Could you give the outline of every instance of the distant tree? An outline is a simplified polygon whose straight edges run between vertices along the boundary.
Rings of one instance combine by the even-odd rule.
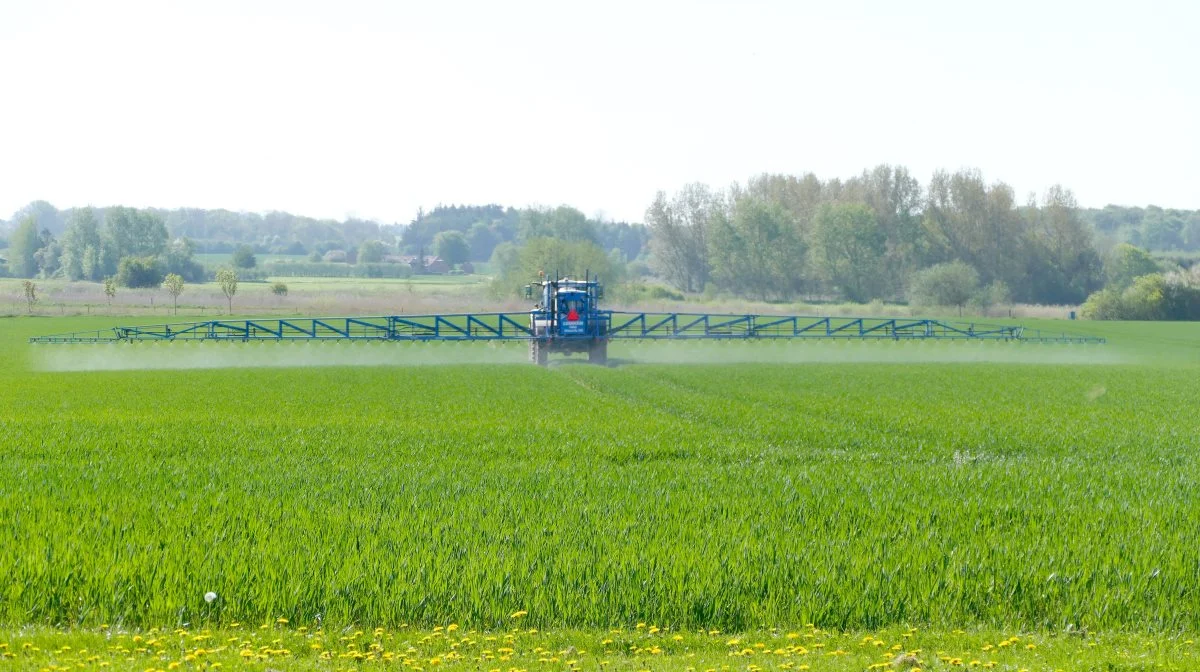
[[[281,282],[276,282],[271,285],[271,290],[272,294],[278,297],[286,297],[288,294],[288,285]]]
[[[1003,281],[997,280],[984,287],[981,288],[971,300],[971,303],[979,308],[982,313],[987,314],[990,309],[996,306],[1002,306],[1010,304],[1012,300],[1012,295],[1010,289]]]
[[[231,261],[235,268],[250,269],[255,267],[257,262],[253,247],[243,244],[237,247],[233,253]]]
[[[35,220],[31,217],[26,217],[17,227],[10,239],[9,252],[9,269],[11,276],[23,278],[33,278],[37,273],[37,253],[42,243]]]
[[[177,304],[178,299],[184,288],[184,278],[178,274],[174,273],[170,273],[165,276],[161,286],[166,290],[173,300],[174,314],[178,313]]]
[[[122,286],[132,288],[151,288],[160,286],[163,281],[163,272],[156,257],[125,257],[120,260],[117,276],[117,282]]]
[[[117,293],[118,285],[116,278],[112,276],[104,278],[104,293],[108,301],[110,313],[111,311],[111,304]]]
[[[435,254],[452,266],[460,264],[468,260],[470,255],[470,248],[464,235],[457,231],[444,231],[437,234],[434,238],[434,246]]]
[[[24,297],[27,303],[27,310],[31,315],[38,300],[37,285],[30,280],[24,280],[22,283]]]
[[[216,273],[216,281],[224,295],[227,297],[229,313],[227,314],[232,314],[232,299],[236,295],[238,286],[238,276],[235,270],[228,268],[223,268]]]
[[[101,253],[102,247],[94,245],[86,245],[84,250],[81,262],[82,275],[83,279],[94,280],[100,279],[100,277],[104,271],[103,258]]]
[[[71,280],[98,280],[99,253],[103,243],[99,228],[99,223],[93,209],[89,207],[73,210],[67,220],[67,227],[61,242],[62,249],[61,264],[67,278]]]
[[[505,242],[496,246],[489,260],[489,265],[497,274],[503,269],[515,267],[519,264],[520,253],[520,249],[514,242]]]
[[[119,207],[108,208],[105,214],[105,233],[118,259],[128,256],[157,256],[165,251],[168,239],[168,233],[162,217],[150,211],[140,211],[133,208]]]
[[[194,283],[203,282],[205,278],[205,270],[203,266],[194,260],[194,243],[186,237],[177,240],[170,244],[161,258],[166,272],[180,275],[185,281]]]
[[[540,237],[548,237],[566,241],[585,241],[599,244],[595,221],[590,221],[580,210],[564,205],[554,209],[540,208],[531,208],[521,211],[518,224],[518,237],[522,241]]]
[[[412,222],[398,230],[400,250],[404,253],[414,253],[421,245],[432,249],[434,236],[439,232],[453,230],[465,233],[478,226],[484,227],[496,235],[496,240],[489,245],[480,238],[482,257],[473,257],[472,260],[484,261],[497,243],[516,238],[520,213],[515,209],[496,205],[478,206],[452,206],[439,206],[428,212],[421,211]],[[468,233],[467,238],[475,250],[475,241]]]
[[[863,204],[835,204],[822,206],[814,219],[812,255],[816,265],[826,280],[835,285],[848,300],[862,303],[881,296],[887,237],[876,221],[874,212]]]
[[[915,273],[911,280],[908,295],[910,302],[916,305],[926,307],[944,306],[958,308],[961,316],[962,309],[977,293],[979,286],[979,275],[975,269],[960,261],[956,261],[935,265]]]
[[[1143,237],[1148,248],[1159,250],[1168,250],[1181,249],[1185,246],[1184,237],[1185,222],[1178,210],[1167,210],[1154,206],[1146,207],[1146,212],[1141,225]]]
[[[11,222],[22,222],[28,218],[33,220],[38,231],[47,230],[54,234],[61,234],[65,227],[62,216],[62,212],[58,211],[53,205],[43,200],[37,200],[30,203],[12,215]]]
[[[307,254],[308,250],[303,243],[297,240],[293,240],[283,248],[282,253],[293,256],[298,256]]]
[[[709,279],[710,265],[707,238],[715,217],[724,215],[724,201],[703,184],[694,183],[685,186],[669,202],[664,192],[659,192],[645,214],[645,221],[651,232],[650,244],[654,269],[665,279],[679,289],[690,292],[702,290]]]
[[[1083,222],[1072,192],[1056,184],[1047,191],[1040,208],[1028,212],[1033,231],[1032,256],[1026,272],[1033,289],[1031,293],[1035,299],[1048,303],[1069,304],[1082,302],[1089,294],[1103,285],[1103,263],[1094,247],[1092,229]]]
[[[499,246],[493,256],[493,263],[500,261],[503,265],[498,269],[496,278],[493,282],[493,291],[500,296],[520,295],[523,286],[538,279],[540,271],[551,277],[557,274],[562,276],[583,277],[586,273],[603,278],[610,285],[619,283],[623,275],[623,269],[615,265],[599,246],[586,241],[566,241],[550,238],[535,238],[518,247],[501,250],[506,246]]]
[[[493,230],[491,226],[484,222],[477,222],[471,226],[466,236],[470,250],[469,261],[487,261],[493,253],[496,246],[503,240],[499,233]]]
[[[799,287],[804,275],[805,245],[789,212],[777,203],[754,196],[742,195],[734,199],[731,218],[719,212],[714,213],[708,238],[708,245],[711,252],[712,277],[719,286],[739,294],[765,300],[791,296]]]
[[[62,253],[61,245],[50,230],[44,228],[39,235],[40,242],[39,248],[35,253],[35,262],[38,269],[38,276],[45,278],[51,278],[58,275]]]
[[[1106,283],[1106,287],[1122,291],[1133,284],[1134,280],[1139,277],[1159,272],[1159,266],[1151,256],[1144,250],[1125,243],[1121,243],[1115,246],[1106,256],[1104,260],[1104,271]]]
[[[364,241],[360,246],[357,258],[357,263],[378,263],[383,261],[387,248],[381,241],[375,240]]]

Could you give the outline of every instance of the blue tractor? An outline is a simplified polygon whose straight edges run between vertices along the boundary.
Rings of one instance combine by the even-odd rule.
[[[612,312],[599,309],[600,301],[603,297],[603,289],[598,279],[588,278],[581,280],[566,278],[547,279],[543,277],[540,281],[526,286],[526,297],[539,299],[530,314],[530,361],[542,366],[546,365],[550,353],[566,353],[587,352],[589,363],[606,364],[607,350]]]

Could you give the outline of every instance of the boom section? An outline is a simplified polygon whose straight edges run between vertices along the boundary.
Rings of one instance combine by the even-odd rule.
[[[108,330],[55,335],[31,338],[30,343],[90,343],[124,341],[286,341],[337,340],[398,341],[473,341],[524,340],[532,337],[527,315],[520,313],[465,313],[438,315],[405,315],[358,317],[215,320],[200,322],[119,327]]]
[[[655,339],[869,339],[1004,340],[1023,340],[1024,327],[951,323],[929,319],[782,316],[770,315],[736,314],[641,313],[616,311],[612,313],[609,333],[612,338]]]
[[[1063,334],[1043,334],[1018,326],[947,322],[930,319],[789,316],[738,314],[625,312],[590,309],[590,305],[578,310],[578,330],[569,304],[563,311],[547,305],[528,313],[477,313],[351,317],[215,320],[183,323],[116,327],[106,330],[32,337],[30,343],[57,344],[147,341],[269,341],[350,340],[381,341],[521,341],[550,339],[561,342],[625,339],[664,340],[715,339],[789,339],[988,341],[1101,344],[1104,338]]]

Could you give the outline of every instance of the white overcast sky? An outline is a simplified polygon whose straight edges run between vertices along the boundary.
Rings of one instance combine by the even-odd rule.
[[[907,165],[924,182],[934,170],[979,167],[988,180],[1005,180],[1022,195],[1062,182],[1087,206],[1117,204],[1200,208],[1200,2],[921,1],[555,2],[69,2],[0,0],[0,219],[37,198],[63,208],[85,204],[275,210],[339,219],[349,215],[401,222],[439,203],[570,204],[587,213],[638,221],[655,193],[698,180],[722,187],[763,171],[846,177],[881,162]]]

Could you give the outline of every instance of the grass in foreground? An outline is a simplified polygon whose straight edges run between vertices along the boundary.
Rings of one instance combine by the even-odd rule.
[[[23,319],[0,322],[0,514],[12,543],[0,544],[0,616],[10,661],[38,668],[90,663],[141,670],[249,661],[264,668],[349,668],[381,636],[378,653],[408,654],[410,668],[450,663],[485,670],[583,667],[619,669],[867,669],[914,650],[924,670],[995,663],[998,670],[1199,669],[1186,634],[1200,631],[1200,595],[1194,590],[1200,528],[1200,406],[1196,402],[1197,325],[1111,325],[1118,363],[852,363],[880,349],[856,344],[839,364],[559,366],[325,367],[267,369],[51,371],[29,369],[27,335],[84,328],[96,320]],[[719,363],[744,350],[808,352],[808,344],[746,344],[717,350]],[[1050,637],[1079,626],[1095,631],[1160,634]],[[637,619],[660,625],[611,633],[607,626]],[[845,635],[786,628],[811,621]],[[526,610],[520,633],[508,633],[513,611]],[[361,623],[365,634],[331,628],[330,623]],[[246,346],[260,359],[275,346]],[[190,632],[149,629],[179,622]],[[707,634],[711,627],[749,635]],[[921,631],[884,629],[914,623]]]
[[[26,630],[0,633],[0,657],[15,669],[176,670],[243,668],[266,670],[341,670],[383,667],[412,670],[461,669],[494,671],[579,670],[618,671],[667,670],[724,671],[791,670],[828,671],[993,669],[1012,672],[1073,671],[1195,670],[1200,664],[1193,640],[1177,637],[1062,635],[1054,637],[991,631],[923,632],[912,627],[855,633],[833,633],[810,627],[730,635],[716,630],[678,632],[646,624],[600,632],[514,628],[508,631],[479,632],[454,624],[422,630],[401,626],[394,630],[298,628],[277,621],[259,626],[235,624],[221,630],[155,629],[139,632],[117,632],[106,627],[87,631]]]

